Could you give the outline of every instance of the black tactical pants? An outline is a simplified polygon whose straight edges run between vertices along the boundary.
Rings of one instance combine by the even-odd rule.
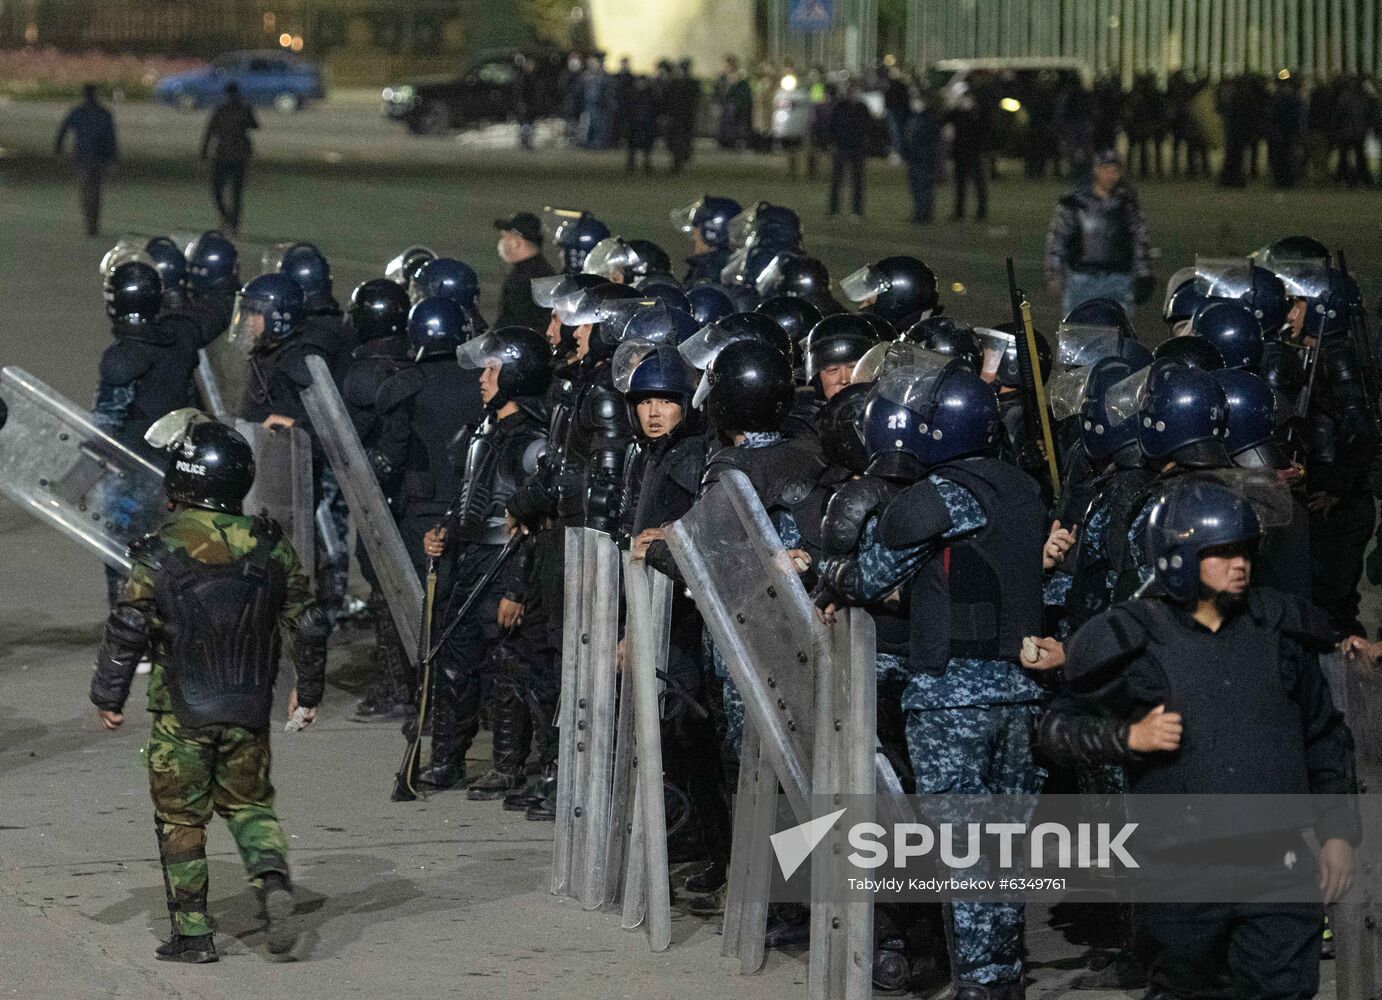
[[[1328,513],[1310,512],[1309,525],[1312,571],[1312,591],[1314,603],[1327,614],[1333,627],[1350,634],[1366,634],[1358,622],[1360,603],[1359,586],[1363,570],[1364,553],[1373,531],[1376,501],[1368,488],[1364,486],[1341,500]]]
[[[437,605],[442,609],[434,618],[434,643],[447,628],[455,625],[438,652],[433,668],[431,699],[433,707],[432,763],[461,763],[478,732],[483,678],[501,634],[496,618],[503,587],[497,579],[484,586],[468,611],[457,621],[458,616],[502,551],[502,547],[473,545],[465,547],[457,560],[449,598]]]

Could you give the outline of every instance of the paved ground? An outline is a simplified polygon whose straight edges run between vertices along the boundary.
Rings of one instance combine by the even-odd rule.
[[[742,979],[719,957],[716,925],[679,915],[670,952],[651,956],[640,935],[620,932],[613,916],[585,913],[546,894],[550,830],[451,794],[421,805],[391,805],[385,796],[401,747],[395,732],[345,722],[354,647],[333,650],[336,678],[322,722],[313,732],[275,737],[279,799],[311,928],[303,961],[289,967],[265,963],[253,927],[253,905],[224,827],[211,830],[212,901],[227,961],[204,970],[155,964],[151,952],[166,925],[140,751],[146,719],[137,707],[119,735],[100,732],[85,695],[102,613],[101,570],[84,552],[0,502],[0,880],[0,990],[18,996],[320,997],[383,993],[473,996],[797,997],[804,991],[804,955],[773,954],[763,975]],[[293,236],[316,236],[335,261],[343,289],[416,239],[469,257],[489,282],[498,278],[490,220],[513,209],[555,202],[587,205],[630,233],[647,233],[675,248],[664,211],[708,189],[805,205],[808,238],[838,273],[887,252],[918,251],[967,292],[948,295],[959,315],[981,321],[1002,317],[1001,254],[1016,250],[1033,289],[1042,230],[1058,185],[1009,182],[996,189],[992,223],[914,229],[876,217],[905,210],[900,173],[875,166],[868,222],[825,222],[822,185],[782,181],[776,161],[706,156],[686,178],[625,179],[616,156],[517,155],[456,138],[417,141],[381,124],[367,103],[291,116],[264,115],[263,159],[250,178],[248,240],[262,245]],[[0,110],[0,363],[21,365],[79,401],[91,400],[96,360],[107,339],[95,262],[120,231],[201,228],[212,223],[203,177],[188,168],[202,119],[148,106],[120,110],[125,159],[109,190],[106,239],[81,238],[65,173],[44,156],[60,107],[19,103]],[[1375,218],[1376,197],[1312,191],[1288,198],[1151,184],[1145,194],[1169,272],[1197,248],[1216,255],[1255,246],[1275,234],[1307,229],[1347,247],[1375,293],[1379,253],[1364,222]],[[1059,996],[1085,951],[1061,915],[1035,914],[1028,937],[1041,997]],[[1048,327],[1053,304],[1037,298]]]

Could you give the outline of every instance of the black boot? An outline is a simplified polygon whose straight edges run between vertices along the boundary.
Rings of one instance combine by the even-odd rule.
[[[530,821],[539,822],[554,822],[556,818],[556,801],[554,796],[543,797],[537,804],[528,808],[525,813],[525,818]]]
[[[185,936],[175,933],[170,940],[156,949],[156,959],[160,961],[196,964],[205,964],[217,962],[219,958],[212,935]]]
[[[257,893],[263,910],[268,952],[274,955],[284,955],[290,952],[297,942],[300,932],[295,913],[295,904],[292,891],[285,875],[278,872],[270,872],[263,877],[262,884]]]
[[[502,687],[497,691],[493,733],[493,763],[491,769],[467,789],[467,799],[479,801],[501,799],[524,784],[523,767],[527,749],[527,734],[525,730],[526,710],[523,703]]]
[[[1136,952],[1130,947],[1125,947],[1118,952],[1105,968],[1084,974],[1072,981],[1071,988],[1075,990],[1130,990],[1145,989],[1147,985],[1147,972]]]
[[[988,984],[983,984],[961,981],[957,985],[953,1000],[1025,1000],[1025,988],[1021,982]]]
[[[436,789],[451,789],[465,780],[465,754],[471,740],[463,737],[459,708],[461,701],[463,679],[460,673],[441,670],[436,674],[433,697],[431,758],[428,766],[419,771],[419,781]],[[473,739],[473,726],[467,724],[466,728]]]

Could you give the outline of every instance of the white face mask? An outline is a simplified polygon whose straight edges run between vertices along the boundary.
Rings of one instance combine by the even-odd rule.
[[[501,260],[507,262],[508,258],[505,247],[506,247],[506,242],[502,237],[497,244],[497,253]]]

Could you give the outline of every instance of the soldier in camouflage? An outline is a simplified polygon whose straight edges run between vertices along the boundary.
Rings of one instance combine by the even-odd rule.
[[[286,956],[298,938],[286,860],[287,840],[274,812],[270,767],[269,719],[280,650],[280,626],[289,631],[297,679],[291,707],[298,727],[311,723],[323,693],[328,617],[314,599],[293,547],[274,521],[242,515],[241,502],[254,480],[252,449],[239,434],[192,409],[172,412],[149,429],[147,441],[172,452],[165,483],[173,514],[160,527],[131,547],[134,566],[108,619],[90,695],[107,730],[119,729],[136,665],[148,653],[153,659],[147,698],[153,724],[146,752],[173,937],[157,949],[158,960],[206,964],[218,960],[207,910],[206,825],[214,810],[225,817],[264,910],[268,952]]]

